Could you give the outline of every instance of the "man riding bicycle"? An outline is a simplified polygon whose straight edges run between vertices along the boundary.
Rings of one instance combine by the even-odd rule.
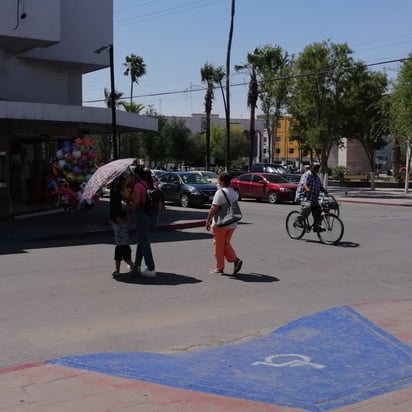
[[[299,223],[303,225],[304,220],[308,218],[311,211],[314,219],[314,231],[325,231],[325,229],[321,227],[320,223],[321,212],[321,208],[319,204],[319,196],[320,192],[328,194],[322,183],[322,182],[318,173],[320,166],[319,164],[312,163],[308,171],[303,174],[300,179],[295,198],[295,202],[300,203],[301,207],[301,214],[298,219]]]

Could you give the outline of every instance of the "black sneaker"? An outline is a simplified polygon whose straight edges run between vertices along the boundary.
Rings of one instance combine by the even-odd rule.
[[[242,266],[243,262],[238,258],[234,263],[233,275],[234,274],[235,274],[239,272]]]
[[[294,224],[294,227],[303,229],[305,227],[303,223],[304,222],[302,222],[298,219],[297,219]]]
[[[324,232],[327,230],[321,226],[318,226],[313,228],[314,232]]]

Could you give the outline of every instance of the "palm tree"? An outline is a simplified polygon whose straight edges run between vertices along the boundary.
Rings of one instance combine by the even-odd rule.
[[[119,102],[119,106],[122,106],[125,110],[127,112],[135,113],[139,114],[145,107],[144,105],[140,103],[136,103],[132,101],[133,102]]]
[[[105,102],[108,108],[111,108],[112,106],[111,93],[106,87],[104,90]],[[115,91],[114,94],[114,100],[116,109],[120,107],[121,104],[120,99],[122,98],[123,94],[123,92]]]
[[[227,172],[230,167],[230,105],[230,68],[231,52],[233,35],[234,27],[235,5],[235,0],[231,0],[231,16],[228,41],[226,59],[226,100],[225,104],[226,124],[226,164],[225,166]]]
[[[221,86],[221,82],[225,74],[222,67],[215,67],[211,64],[207,63],[201,68],[201,78],[202,82],[206,84],[205,102],[206,124],[206,170],[209,170],[210,164],[210,118],[212,110],[212,106],[214,97],[214,90],[216,85]]]
[[[122,64],[126,67],[126,69],[123,75],[130,76],[131,83],[130,98],[130,102],[132,102],[133,94],[133,89],[134,83],[138,84],[138,79],[146,73],[146,65],[144,62],[142,57],[132,54],[130,56],[126,56],[125,61],[126,62]]]
[[[247,58],[247,62],[242,65],[235,65],[235,71],[246,70],[249,72],[249,84],[247,100],[247,104],[250,109],[249,149],[249,171],[253,161],[254,148],[255,142],[255,113],[257,106],[257,102],[259,97],[258,76],[258,71],[257,73],[259,54],[259,49],[255,49],[254,53],[248,53]]]

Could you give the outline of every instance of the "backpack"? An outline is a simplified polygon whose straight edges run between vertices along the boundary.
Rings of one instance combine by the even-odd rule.
[[[154,189],[147,188],[147,186],[141,182],[146,189],[146,201],[144,207],[144,212],[149,216],[153,216],[159,214],[160,208],[160,204],[163,200],[163,194],[161,190],[160,189],[152,188]]]

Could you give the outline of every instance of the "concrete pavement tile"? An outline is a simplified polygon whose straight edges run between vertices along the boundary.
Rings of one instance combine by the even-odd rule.
[[[380,327],[395,336],[400,340],[407,344],[412,345],[412,300],[405,299],[405,300],[388,301],[370,302],[354,305],[352,307],[361,314]]]
[[[39,378],[39,384],[34,380],[26,386],[28,376],[24,374],[28,369],[9,373],[17,375],[22,374],[21,382],[25,385],[12,387],[0,392],[2,403],[0,412],[47,412],[56,411],[60,412],[81,410],[94,411],[133,411],[152,412],[156,411],[179,412],[206,412],[210,411],[219,412],[235,411],[240,412],[296,412],[301,410],[239,399],[172,388],[154,384],[109,376],[92,372],[83,372],[79,373],[71,368],[55,366],[48,367],[40,366],[32,369],[29,374],[31,379]],[[7,379],[7,374],[3,374],[3,379]],[[19,380],[14,377],[14,381]]]
[[[411,387],[391,392],[354,404],[333,410],[335,412],[410,412],[412,409],[412,387]]]

